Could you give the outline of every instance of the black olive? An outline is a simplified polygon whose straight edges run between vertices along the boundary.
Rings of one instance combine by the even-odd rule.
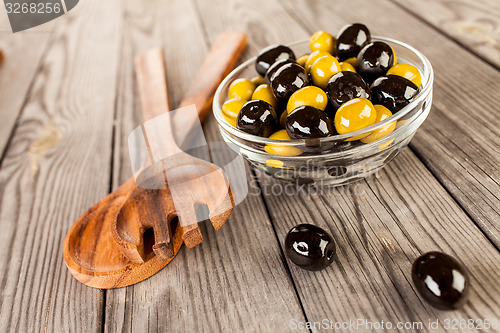
[[[306,106],[301,106],[293,110],[286,118],[286,130],[291,139],[304,139],[326,137],[336,134],[332,121],[324,111],[311,106],[305,105]]]
[[[267,102],[260,100],[253,100],[244,104],[238,114],[237,121],[237,128],[243,131],[251,134],[265,137],[269,137],[273,133],[276,128],[277,122],[277,116],[272,106]]]
[[[271,65],[280,60],[291,59],[296,60],[295,56],[293,52],[289,47],[282,45],[272,45],[265,48],[260,51],[255,63],[256,69],[258,73],[262,76],[264,76]]]
[[[372,100],[373,104],[380,104],[386,107],[394,114],[405,106],[409,104],[412,98],[418,93],[419,89],[413,82],[403,77],[395,75],[386,75],[378,78],[374,81],[371,87]]]
[[[307,270],[314,271],[323,269],[329,266],[334,260],[336,252],[336,246],[334,241],[332,238],[326,231],[319,227],[309,224],[301,224],[292,228],[288,233],[285,240],[285,251],[290,260],[300,267]]]
[[[289,63],[296,63],[296,61],[292,59],[286,59],[284,60],[280,60],[271,65],[267,71],[264,78],[265,82],[265,83],[270,84],[272,76],[281,66],[286,64]]]
[[[343,61],[349,58],[356,57],[361,49],[367,44],[371,42],[371,36],[370,32],[366,26],[362,24],[358,23],[348,25],[344,26],[339,32],[337,36],[336,53],[337,56],[340,61]]]
[[[386,43],[379,41],[375,41],[365,46],[359,53],[357,57],[356,67],[357,73],[363,77],[365,81],[370,83],[379,77],[386,74],[387,70],[394,65],[394,53],[391,47]]]
[[[310,83],[305,69],[296,63],[290,63],[282,66],[276,71],[272,77],[271,84],[272,89],[275,96],[279,101],[283,101],[289,98],[293,93],[301,88],[306,86]]]
[[[467,271],[462,265],[449,255],[439,252],[429,252],[416,259],[412,266],[412,278],[417,290],[423,298],[433,306],[439,309],[448,310],[458,309],[467,301],[470,285]]]
[[[331,77],[326,88],[330,103],[335,112],[343,103],[355,98],[360,98],[371,99],[371,93],[369,87],[362,78],[361,76],[356,73],[348,71],[342,71]]]

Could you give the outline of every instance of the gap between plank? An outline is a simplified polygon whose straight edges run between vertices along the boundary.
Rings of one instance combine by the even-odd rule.
[[[388,0],[396,6],[403,10],[424,24],[455,43],[470,53],[483,61],[497,70],[500,71],[500,66],[485,58],[480,54],[476,52],[467,45],[438,27],[426,20],[420,15],[415,12],[411,11],[402,5],[397,2],[393,0]]]
[[[110,166],[110,171],[108,189],[108,193],[111,193],[113,191],[114,179],[115,153],[117,150],[115,146],[117,141],[118,113],[119,102],[120,92],[120,70],[123,64],[124,53],[123,52],[123,46],[125,43],[125,33],[123,33],[124,23],[126,19],[125,17],[125,13],[122,5],[121,24],[122,28],[121,41],[117,57],[118,60],[116,66],[116,74],[115,78],[116,82],[116,88],[114,101],[113,114],[111,141]],[[101,325],[101,332],[104,333],[105,331],[106,317],[107,295],[107,290],[102,288],[102,294]]]
[[[103,288],[102,293],[103,300],[102,302],[101,317],[102,315],[101,324],[101,333],[104,333],[105,331],[105,316],[106,312],[107,296],[107,290]]]
[[[306,312],[301,299],[296,285],[292,274],[285,256],[284,250],[283,249],[273,220],[266,200],[263,195],[263,191],[261,185],[260,180],[257,176],[253,167],[250,167],[251,172],[251,176],[256,180],[258,185],[264,207],[267,215],[271,223],[272,229],[279,247],[282,261],[284,265],[291,282],[298,301],[303,315],[306,322],[309,322]],[[313,330],[308,329],[310,333]]]

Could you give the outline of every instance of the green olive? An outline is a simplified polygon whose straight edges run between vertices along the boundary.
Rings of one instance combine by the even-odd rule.
[[[310,54],[305,54],[301,56],[296,60],[299,65],[305,68],[307,59],[308,59],[309,55]]]
[[[328,32],[322,31],[317,31],[311,36],[309,44],[310,46],[311,51],[316,51],[316,50],[328,52],[328,53],[333,54],[333,53],[335,49],[336,41],[334,37],[330,34]]]
[[[260,84],[254,91],[251,97],[252,100],[262,100],[268,103],[276,110],[278,110],[278,103],[273,93],[271,86],[267,84]]]
[[[325,57],[318,58],[313,64],[310,71],[311,77],[314,84],[320,88],[325,89],[328,83],[328,80],[335,74],[341,70],[340,64],[336,58],[330,55]]]
[[[391,47],[393,54],[394,59],[393,61],[393,65],[394,67],[397,63],[397,56],[395,51],[393,47],[391,45]]]
[[[307,86],[298,90],[291,95],[288,101],[286,110],[288,114],[298,107],[306,105],[315,107],[321,110],[325,110],[328,100],[326,93],[321,89],[315,86]]]
[[[347,63],[353,66],[354,68],[356,65],[357,61],[357,57],[352,57],[350,58],[349,58],[345,60],[342,61],[345,63]]]
[[[260,76],[256,76],[250,79],[250,81],[256,85],[254,86],[259,86],[261,84],[265,83],[264,81],[264,77]]]
[[[396,127],[396,121],[394,121],[380,128],[373,131],[367,136],[360,139],[360,141],[364,143],[368,143],[373,142],[382,138],[386,136],[392,132]],[[375,123],[378,123],[388,118],[392,115],[391,111],[384,106],[380,105],[374,105],[377,114]]]
[[[334,120],[335,128],[339,134],[344,134],[356,131],[375,124],[377,117],[377,112],[374,106],[368,99],[362,98],[356,98],[346,102],[340,106],[335,115]],[[367,133],[348,139],[348,141],[357,140],[369,135],[371,133]]]
[[[255,88],[256,87],[254,83],[247,79],[240,78],[233,81],[230,85],[228,91],[228,97],[231,99],[235,99],[235,98],[244,100],[248,100],[250,99]]]
[[[313,63],[318,59],[322,57],[331,56],[331,54],[327,52],[317,50],[309,54],[308,58],[305,64],[305,68],[307,72],[309,72]]]
[[[349,63],[344,61],[339,63],[341,68],[341,71],[348,71],[356,73],[355,67]]]
[[[238,114],[242,107],[246,102],[249,102],[247,100],[235,99],[228,99],[222,106],[222,114],[225,119],[229,123],[234,127],[236,127],[236,122]]]
[[[285,156],[297,156],[302,154],[302,150],[297,147],[293,146],[276,144],[266,144],[265,151],[270,154]],[[286,130],[282,129],[274,133],[269,137],[270,139],[285,140],[291,140]]]
[[[286,124],[286,118],[288,114],[288,112],[287,111],[283,111],[281,115],[279,120],[279,124],[281,128],[285,128]]]
[[[419,70],[415,67],[409,64],[398,64],[394,66],[393,66],[388,70],[386,74],[389,75],[396,75],[401,76],[413,82],[418,87],[422,86],[421,85],[421,76]]]

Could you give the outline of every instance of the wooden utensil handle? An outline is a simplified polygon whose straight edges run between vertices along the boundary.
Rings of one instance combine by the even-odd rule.
[[[166,71],[163,50],[159,48],[153,48],[135,58],[135,67],[138,84],[144,122],[171,110],[171,104],[168,94],[168,90],[166,82]]]
[[[247,43],[247,35],[243,32],[228,32],[220,35],[214,44],[205,60],[198,71],[192,84],[179,106],[182,107],[194,104],[197,109],[200,122],[203,122],[210,112],[215,92],[217,88],[224,78],[234,67],[245,48]],[[174,116],[173,122],[174,126],[174,132],[178,143],[182,144],[189,136],[189,132],[193,127],[197,125],[198,120],[194,120],[190,117],[182,117],[181,112]]]

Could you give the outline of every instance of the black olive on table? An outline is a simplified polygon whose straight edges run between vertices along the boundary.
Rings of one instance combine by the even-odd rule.
[[[339,61],[343,61],[349,58],[356,57],[361,49],[367,44],[371,42],[371,36],[370,32],[366,26],[362,24],[358,23],[348,25],[344,26],[339,32],[337,36],[336,53]]]
[[[395,113],[410,103],[412,98],[418,93],[419,89],[413,82],[403,77],[396,75],[386,75],[378,78],[374,81],[371,87],[372,100],[373,104],[379,104],[384,106],[390,110],[393,114]]]
[[[319,227],[309,224],[301,224],[292,228],[288,233],[285,240],[285,251],[290,260],[300,267],[307,270],[314,271],[320,270],[329,266],[334,260],[336,252],[336,246],[334,241],[332,238],[326,231]]]
[[[452,310],[460,308],[467,300],[470,288],[470,284],[467,271],[462,265],[449,255],[439,252],[429,252],[416,259],[412,266],[412,278],[417,290],[423,298],[433,306],[439,309],[448,310]]]
[[[342,71],[331,77],[326,88],[326,92],[329,98],[330,104],[335,111],[344,103],[355,98],[360,98],[371,99],[371,93],[369,87],[362,78],[361,76],[354,72],[346,71]]]
[[[296,63],[296,61],[292,59],[284,59],[286,60],[281,60],[277,61],[273,64],[270,66],[265,75],[264,78],[265,83],[270,84],[273,74],[282,66],[289,63]]]
[[[293,139],[304,139],[326,137],[336,134],[335,129],[332,121],[325,112],[312,106],[304,105],[293,110],[286,118],[285,125],[288,135]]]
[[[260,51],[255,63],[256,69],[258,73],[262,76],[264,76],[271,65],[280,60],[291,59],[296,60],[295,55],[292,50],[288,47],[283,45],[272,45],[265,48]]]
[[[395,59],[393,49],[386,43],[379,41],[375,41],[365,46],[359,53],[357,57],[356,68],[358,74],[361,75],[366,82],[370,83],[380,76],[385,75],[389,68],[390,68],[395,64]]]
[[[267,102],[260,100],[252,100],[243,105],[238,115],[236,123],[238,129],[251,134],[265,137],[269,137],[275,130],[277,125],[277,116],[272,106]]]
[[[304,68],[296,63],[290,63],[282,66],[276,71],[272,77],[271,81],[271,85],[274,94],[278,101],[283,101],[287,99],[296,91],[308,85],[309,85],[309,81],[308,76]]]

